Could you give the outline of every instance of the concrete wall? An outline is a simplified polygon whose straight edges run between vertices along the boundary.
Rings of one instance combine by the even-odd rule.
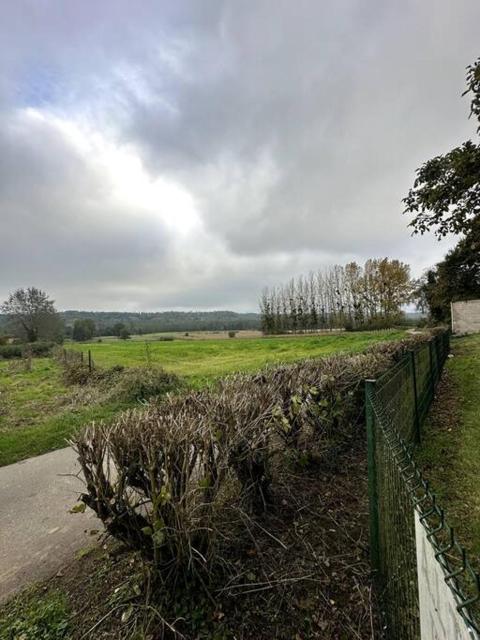
[[[468,301],[459,301],[451,303],[452,328],[452,332],[459,334],[480,332],[480,300],[472,300]]]
[[[415,521],[417,568],[419,592],[420,625],[421,629],[420,640],[477,640],[479,635],[464,621],[457,609],[458,603],[451,588],[445,579],[445,573],[439,561],[434,554],[436,550],[427,536],[427,531],[421,522],[419,513],[415,509]]]

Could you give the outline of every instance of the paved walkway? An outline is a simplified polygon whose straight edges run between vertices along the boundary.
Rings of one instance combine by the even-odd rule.
[[[77,474],[79,469],[75,453],[69,447],[11,465],[0,468],[0,602],[32,582],[52,576],[64,565],[73,559],[76,551],[92,544],[97,539],[88,532],[102,526],[92,512],[81,514],[70,514],[69,510],[77,502],[78,494],[83,490],[80,479],[61,474]]]

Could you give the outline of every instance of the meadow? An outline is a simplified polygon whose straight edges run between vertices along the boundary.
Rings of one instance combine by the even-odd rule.
[[[129,367],[142,367],[149,363],[160,366],[184,378],[188,386],[199,388],[226,374],[241,371],[255,371],[266,365],[324,356],[341,352],[359,352],[376,342],[400,339],[406,334],[402,331],[391,330],[359,333],[341,333],[324,335],[258,338],[202,339],[163,341],[116,341],[75,344],[67,344],[68,348],[84,351],[91,350],[96,368],[106,368],[118,365]],[[78,389],[63,383],[61,367],[51,358],[35,358],[29,372],[22,361],[0,361],[0,466],[65,446],[66,440],[76,429],[93,420],[109,419],[120,410],[127,408],[128,404],[120,402],[104,404],[94,402],[77,402]]]
[[[117,365],[132,366],[143,366],[151,362],[188,379],[189,383],[194,386],[200,386],[224,375],[239,371],[255,371],[268,364],[300,360],[305,358],[320,357],[339,352],[359,352],[377,342],[404,337],[405,332],[398,330],[349,333],[335,333],[314,335],[242,338],[225,339],[221,338],[163,341],[121,340],[74,344],[67,347],[84,352],[90,350],[95,364],[100,367],[109,367]]]

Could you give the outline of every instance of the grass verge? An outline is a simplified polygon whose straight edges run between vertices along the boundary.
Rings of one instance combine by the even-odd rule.
[[[449,524],[455,528],[460,542],[473,554],[480,556],[480,352],[480,334],[452,339],[452,357],[448,360],[443,378],[438,388],[437,395],[425,427],[421,446],[418,452],[419,462],[438,497],[439,503],[445,510]]]
[[[67,595],[61,591],[54,589],[42,593],[37,589],[32,589],[11,601],[8,606],[0,610],[0,640],[65,640],[70,637],[71,628],[70,613]]]

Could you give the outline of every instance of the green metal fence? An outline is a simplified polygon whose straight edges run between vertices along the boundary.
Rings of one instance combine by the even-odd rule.
[[[467,629],[468,637],[478,638],[478,603],[480,599],[480,580],[467,559],[466,553],[457,542],[453,530],[446,524],[443,510],[437,504],[436,499],[415,463],[412,453],[414,446],[421,438],[421,429],[434,395],[436,386],[449,351],[449,333],[442,333],[405,356],[380,379],[366,381],[366,406],[368,449],[372,564],[379,588],[386,632],[385,636],[390,640],[418,640],[420,636],[420,615],[416,549],[415,510],[426,530],[427,538],[432,545],[435,557],[442,567],[445,580],[452,592],[460,622]]]

